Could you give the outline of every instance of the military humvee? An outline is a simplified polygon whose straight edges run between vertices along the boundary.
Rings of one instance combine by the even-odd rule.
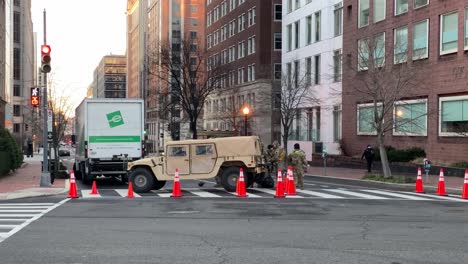
[[[229,192],[235,191],[240,169],[243,167],[246,184],[246,186],[250,186],[254,181],[260,184],[265,176],[265,169],[262,158],[262,152],[260,140],[257,136],[247,136],[243,137],[234,137],[194,140],[175,141],[169,142],[165,145],[164,156],[147,158],[128,163],[129,181],[131,181],[135,192],[145,193],[153,189],[160,189],[165,185],[166,181],[170,181],[174,179],[176,169],[179,169],[179,176],[181,181],[188,179],[203,179],[216,178],[217,182]]]

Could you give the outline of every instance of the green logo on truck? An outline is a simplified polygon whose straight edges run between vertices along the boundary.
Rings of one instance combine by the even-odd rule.
[[[116,111],[114,112],[106,114],[108,122],[110,127],[113,128],[117,126],[123,125],[124,123],[123,118],[120,111]]]

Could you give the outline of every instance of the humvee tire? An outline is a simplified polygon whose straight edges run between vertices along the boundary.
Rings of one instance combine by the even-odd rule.
[[[221,185],[226,191],[231,192],[235,192],[236,190],[237,180],[239,176],[240,167],[229,167],[225,169],[224,169],[220,178]]]
[[[166,181],[160,181],[156,179],[154,179],[154,183],[152,189],[153,190],[158,190],[164,187],[166,183]]]
[[[129,180],[132,184],[133,186],[133,190],[138,193],[144,193],[148,192],[153,188],[155,180],[155,178],[149,170],[144,168],[137,168],[133,170],[132,170],[129,175]]]

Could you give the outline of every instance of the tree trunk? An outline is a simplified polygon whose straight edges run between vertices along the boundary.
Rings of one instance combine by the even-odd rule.
[[[198,137],[196,123],[197,123],[196,120],[190,120],[190,129],[192,133],[192,139],[197,139]]]
[[[283,147],[286,155],[288,154],[288,148],[287,150],[288,142],[289,128],[287,128],[283,127],[284,133],[282,136],[283,143]]]
[[[379,151],[381,159],[382,168],[385,179],[392,176],[387,155],[384,144],[384,139],[382,134],[380,133],[378,133],[378,141]]]

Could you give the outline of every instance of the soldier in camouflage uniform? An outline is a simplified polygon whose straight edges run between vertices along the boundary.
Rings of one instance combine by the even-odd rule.
[[[270,176],[272,175],[274,176],[276,172],[277,168],[277,158],[275,148],[272,146],[274,145],[268,145],[267,149],[265,153],[265,157],[268,169],[268,172]]]
[[[307,165],[306,156],[304,151],[300,149],[300,145],[298,143],[294,144],[294,149],[288,156],[288,163],[292,166],[293,170],[294,181],[296,185],[296,187],[301,189],[301,191],[304,187],[303,179],[304,175],[304,171],[307,167]]]

